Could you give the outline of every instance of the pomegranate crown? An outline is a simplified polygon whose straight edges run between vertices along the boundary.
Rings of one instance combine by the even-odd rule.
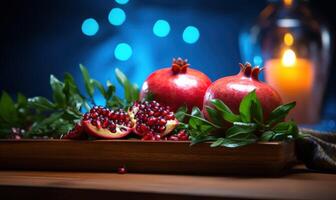
[[[172,66],[171,68],[174,74],[185,73],[187,72],[187,68],[191,65],[189,64],[187,59],[183,59],[179,57],[179,58],[176,59],[174,58],[173,57]]]
[[[244,75],[243,76],[254,79],[255,80],[259,80],[259,77],[258,79],[259,74],[263,69],[258,66],[252,67],[252,65],[248,62],[244,63],[246,64],[239,63],[239,65],[241,69],[240,73]]]

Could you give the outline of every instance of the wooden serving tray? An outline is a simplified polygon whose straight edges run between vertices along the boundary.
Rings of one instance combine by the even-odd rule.
[[[224,147],[212,148],[206,143],[190,146],[190,142],[160,141],[118,140],[77,141],[71,140],[0,140],[0,169],[48,170],[92,171],[117,171],[118,168],[125,167],[128,172],[155,173],[211,174],[268,174],[272,175],[281,173],[295,161],[295,155],[294,142],[275,142],[259,143],[233,149]]]

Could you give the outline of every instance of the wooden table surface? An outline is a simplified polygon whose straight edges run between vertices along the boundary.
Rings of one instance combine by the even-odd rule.
[[[63,199],[67,198],[78,199],[98,199],[105,198],[114,199],[118,198],[129,199],[239,199],[336,199],[336,174],[327,174],[310,172],[300,167],[292,170],[289,174],[279,177],[274,177],[270,178],[264,177],[197,176],[175,175],[143,174],[127,174],[105,173],[81,172],[13,171],[0,171],[0,199]]]

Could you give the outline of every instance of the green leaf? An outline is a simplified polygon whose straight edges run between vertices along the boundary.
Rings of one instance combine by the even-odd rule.
[[[191,146],[196,144],[205,142],[210,141],[214,141],[218,139],[213,136],[207,135],[206,135],[203,133],[196,133],[195,134],[195,130],[193,130],[194,133],[191,133],[190,138],[191,142]]]
[[[106,99],[109,100],[115,92],[115,90],[116,90],[114,85],[108,80],[107,80],[106,84],[107,88],[106,93]]]
[[[237,125],[233,126],[226,131],[226,138],[249,138],[252,133],[256,130],[256,127],[252,127],[244,126],[246,127],[240,126],[235,126]]]
[[[203,117],[202,113],[198,107],[193,107],[191,114],[191,116],[198,117]]]
[[[235,148],[244,146],[255,143],[257,140],[255,138],[247,139],[229,139],[225,138],[221,145],[222,146],[230,148]]]
[[[22,94],[20,93],[18,93],[17,97],[17,101],[18,107],[26,107],[26,106],[28,102],[27,98]]]
[[[256,129],[257,128],[257,124],[255,123],[240,122],[234,122],[233,125],[235,126],[246,127],[255,128]]]
[[[73,95],[77,95],[81,97],[82,98],[84,98],[80,91],[79,90],[76,84],[72,75],[68,73],[65,73],[64,78],[64,83],[65,85],[63,90],[67,97],[69,97]]]
[[[204,124],[200,126],[199,129],[200,131],[204,133],[208,133],[212,132],[215,128],[213,126],[206,124]]]
[[[107,92],[106,94],[105,89],[103,85],[103,83],[102,85],[99,81],[92,79],[92,82],[94,86],[98,89],[105,99],[107,99]]]
[[[256,93],[254,89],[253,91],[247,94],[242,100],[240,104],[239,110],[242,122],[251,122],[251,118],[252,116],[251,111],[251,107],[254,101],[256,101]]]
[[[211,102],[216,108],[216,109],[220,111],[221,113],[222,118],[227,121],[232,123],[236,121],[240,121],[240,119],[239,115],[234,114],[227,105],[224,104],[221,100],[217,99],[212,99]]]
[[[256,97],[252,102],[251,108],[252,118],[253,120],[258,122],[261,123],[263,122],[263,111],[262,106],[259,100],[256,95]]]
[[[18,113],[16,109],[15,105],[12,99],[8,94],[7,92],[3,91],[2,94],[0,101],[0,118],[5,121],[9,123],[16,123],[18,120]]]
[[[273,135],[272,140],[278,141],[286,139],[294,138],[294,139],[298,137],[299,133],[299,131],[297,125],[292,121],[288,121],[290,122],[283,122],[279,123],[275,126],[273,127],[272,131],[275,132],[274,137]]]
[[[50,125],[55,121],[60,119],[64,113],[65,112],[56,112],[52,114],[49,117],[45,118],[41,121],[39,121],[35,122],[32,126],[32,131],[31,129],[30,134],[34,134],[32,135],[39,134],[44,134],[44,132],[50,128]]]
[[[139,96],[139,89],[137,85],[135,84],[131,84],[129,80],[128,80],[126,76],[120,69],[116,68],[115,71],[116,77],[119,83],[123,86],[124,90],[125,98],[127,102],[127,103],[131,103],[134,101],[138,100]]]
[[[215,124],[220,126],[222,123],[220,119],[221,119],[221,117],[220,113],[216,110],[208,106],[206,106],[206,109],[209,116],[212,122],[215,123]]]
[[[63,94],[64,83],[63,83],[56,78],[55,76],[51,75],[50,78],[50,84],[53,91],[53,99],[58,106],[59,107],[64,107],[66,104],[66,97],[64,93]]]
[[[263,133],[260,138],[261,141],[271,141],[273,137],[275,134],[275,132],[271,131],[267,131]]]
[[[220,128],[221,127],[213,123],[208,121],[205,119],[204,118],[201,111],[200,111],[198,107],[194,107],[192,110],[191,115],[187,114],[185,115],[190,117],[189,122],[189,126],[193,129],[198,129],[201,125],[206,124],[210,125],[216,128]]]
[[[67,102],[67,106],[77,110],[80,110],[84,102],[84,98],[82,94],[80,92],[71,74],[67,73],[66,72],[64,79],[64,87],[63,92],[66,96]]]
[[[116,77],[119,83],[123,86],[124,90],[124,92],[125,98],[127,102],[131,102],[132,100],[132,94],[131,94],[132,92],[131,85],[127,78],[123,72],[117,68],[115,70]]]
[[[268,124],[275,124],[279,122],[283,121],[288,114],[290,110],[294,108],[296,104],[296,102],[290,102],[292,103],[285,104],[278,107],[274,109],[271,113],[269,117]]]
[[[223,138],[218,138],[217,140],[210,145],[210,147],[218,147],[222,145],[224,143],[225,139]]]
[[[194,129],[196,129],[201,125],[203,124],[202,119],[201,121],[202,115],[202,114],[198,107],[194,107],[192,110],[191,114],[191,118],[189,120],[189,126]]]
[[[34,98],[29,98],[28,101],[28,105],[33,108],[43,110],[43,111],[47,110],[51,110],[55,109],[55,105],[46,98],[44,97],[32,97]]]
[[[131,102],[137,101],[139,98],[139,94],[140,94],[138,85],[136,84],[132,84],[132,91],[131,89],[132,93],[131,91],[132,98]]]
[[[175,116],[178,121],[182,122],[184,119],[186,115],[185,115],[187,112],[187,107],[185,106],[181,106],[183,107],[178,108],[176,112],[175,111]]]
[[[154,92],[153,94],[151,91],[147,91],[147,93],[145,95],[144,100],[147,101],[153,101],[155,98]]]
[[[93,98],[94,92],[94,86],[93,82],[90,77],[89,73],[87,69],[84,65],[80,64],[80,68],[83,78],[85,86],[87,93],[89,96],[89,97]]]

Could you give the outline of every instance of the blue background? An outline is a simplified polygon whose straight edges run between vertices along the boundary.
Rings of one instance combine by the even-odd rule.
[[[19,91],[29,96],[50,96],[49,82],[49,74],[53,74],[60,78],[66,71],[74,74],[78,84],[82,85],[78,64],[81,63],[88,67],[92,77],[104,82],[108,79],[115,83],[114,70],[116,66],[127,74],[129,79],[140,86],[149,74],[156,69],[169,66],[173,57],[179,57],[188,58],[192,67],[203,71],[213,80],[239,72],[237,62],[243,62],[239,46],[239,37],[240,33],[254,23],[260,11],[267,5],[266,1],[260,0],[256,1],[242,0],[229,1],[209,0],[131,0],[126,5],[120,5],[112,0],[84,0],[78,1],[56,0],[50,1],[37,0],[33,1],[6,1],[1,4],[1,57],[0,90],[4,89],[13,95]],[[323,112],[323,120],[315,128],[326,130],[335,130],[336,108],[335,77],[330,75]],[[117,43],[125,42],[131,45],[134,53],[128,61],[118,61],[114,56],[114,50]],[[126,21],[120,26],[112,26],[108,20],[108,14],[113,7],[122,8],[126,14]],[[154,24],[159,18],[169,21],[171,30],[168,36],[161,38],[154,35],[152,29]],[[196,26],[200,32],[200,39],[194,44],[189,44],[183,41],[182,37],[183,29],[190,25]],[[90,37],[83,34],[81,28],[82,23],[85,19],[93,17],[99,24],[99,30],[96,35]],[[333,28],[336,22],[333,11],[328,9],[328,2],[322,2],[312,1],[313,6],[323,14]],[[330,74],[335,74],[334,59]]]

